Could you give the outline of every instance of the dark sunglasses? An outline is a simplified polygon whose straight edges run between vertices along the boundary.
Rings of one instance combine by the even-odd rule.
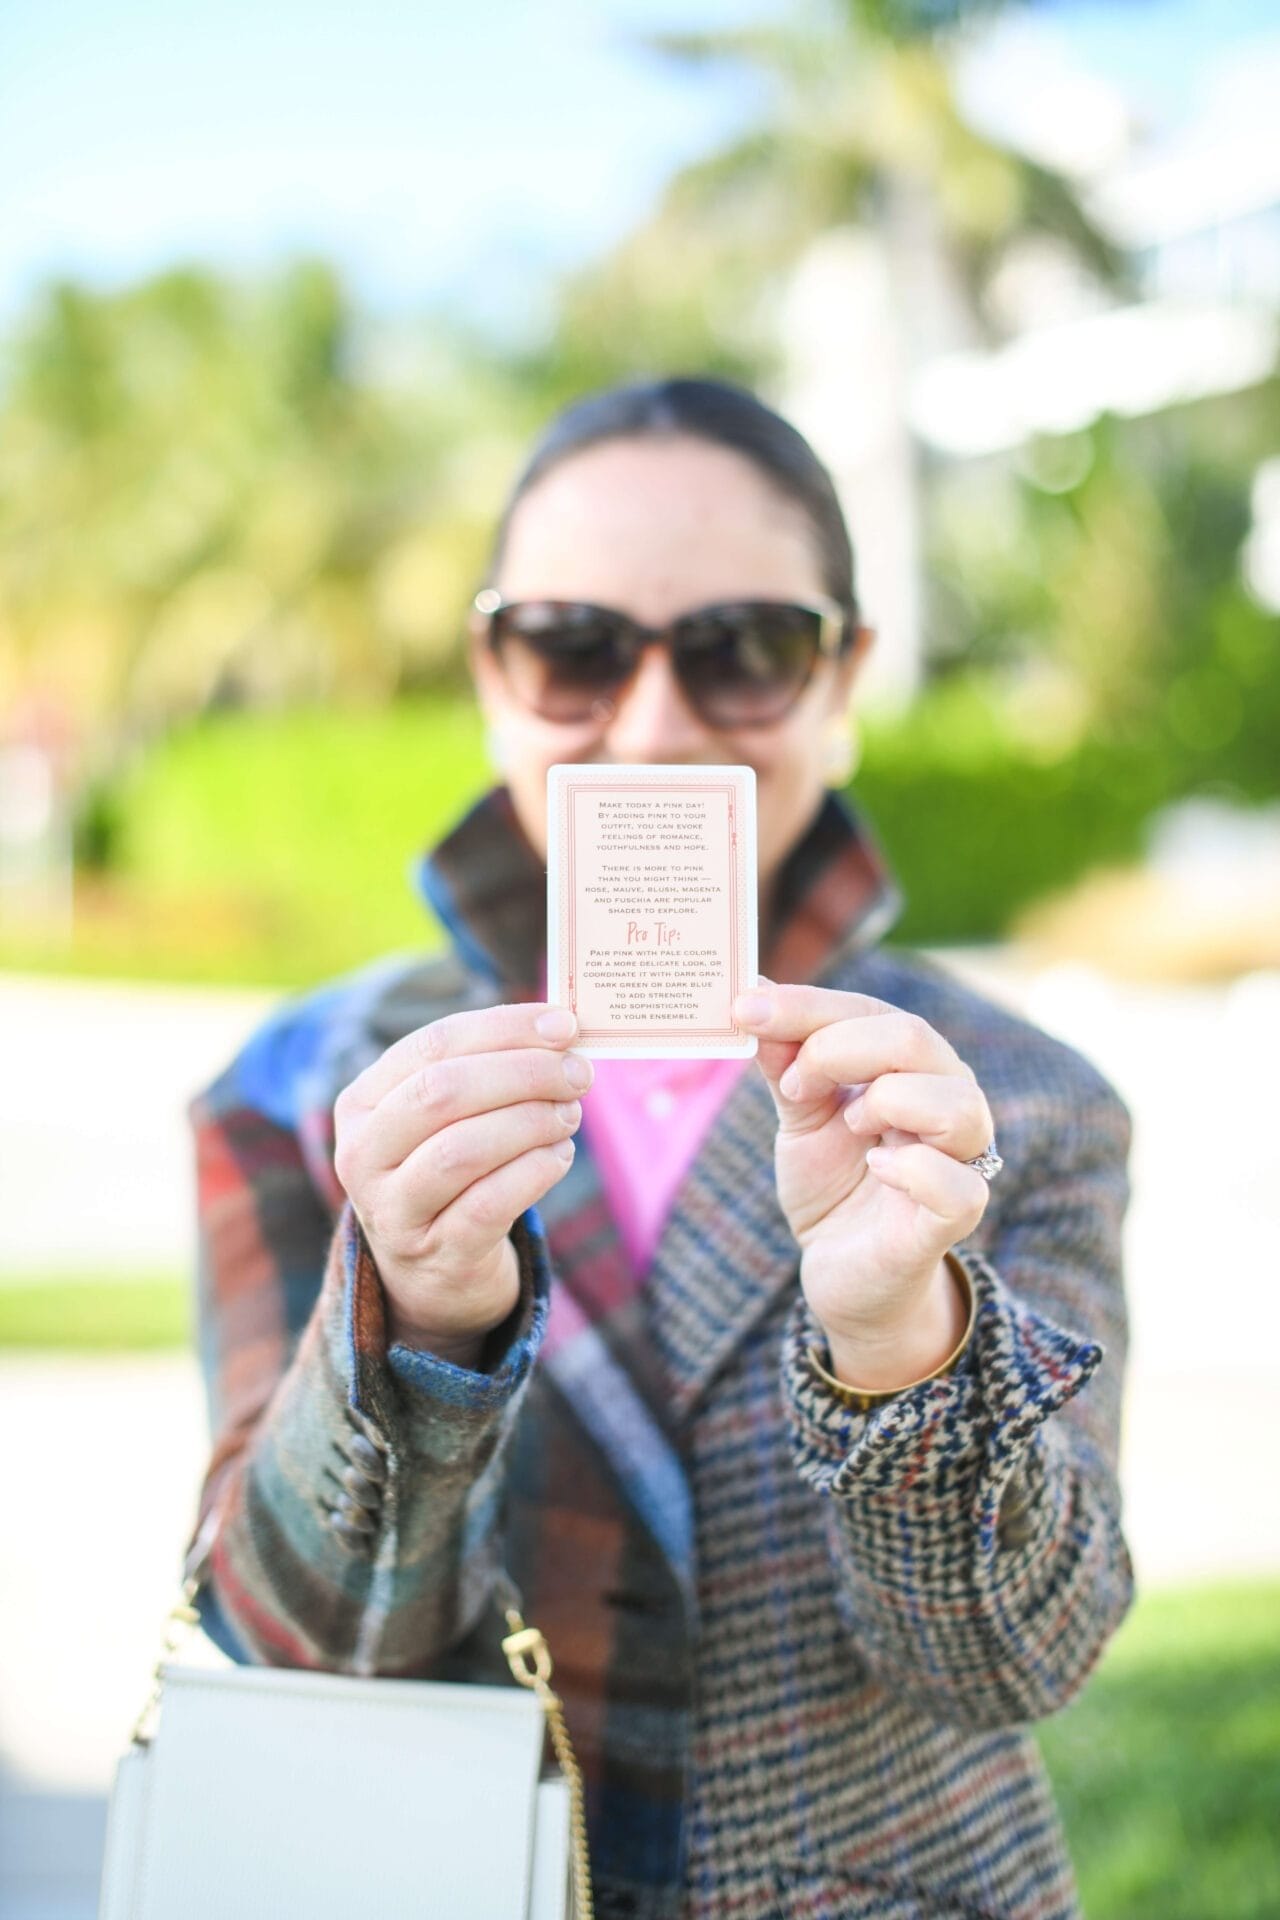
[[[649,628],[618,611],[588,603],[545,599],[505,602],[497,589],[485,588],[472,602],[487,641],[516,699],[541,718],[565,724],[608,723],[648,644],[666,645],[681,692],[705,726],[725,730],[771,724],[783,718],[803,693],[821,656],[838,656],[853,633],[857,617],[826,597],[803,602],[747,600],[704,606],[680,616],[663,628]]]

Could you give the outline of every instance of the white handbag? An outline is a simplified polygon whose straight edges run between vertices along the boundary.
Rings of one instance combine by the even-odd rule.
[[[581,1777],[572,1753],[545,1643],[512,1603],[505,1610],[509,1632],[502,1643],[519,1688],[350,1675],[250,1665],[200,1666],[159,1658],[150,1695],[117,1768],[109,1806],[98,1920],[344,1920],[367,1908],[388,1920],[590,1920],[592,1910]],[[199,1580],[189,1576],[170,1615],[166,1654],[199,1618],[194,1606]],[[541,1778],[546,1731],[550,1731],[561,1771]]]

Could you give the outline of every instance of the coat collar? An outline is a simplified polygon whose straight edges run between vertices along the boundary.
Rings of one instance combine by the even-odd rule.
[[[535,999],[546,940],[546,868],[520,827],[508,787],[498,785],[485,794],[435,848],[422,854],[412,873],[418,894],[444,926],[463,965],[491,980],[513,999]],[[809,981],[851,949],[873,946],[901,914],[904,898],[872,831],[846,798],[828,791],[808,827],[783,864],[778,879],[771,925],[761,928],[761,968],[770,978]]]
[[[551,1303],[558,1338],[549,1342],[539,1369],[609,1465],[621,1492],[664,1554],[691,1609],[694,1589],[692,1509],[682,1461],[686,1424],[712,1378],[795,1278],[799,1256],[770,1177],[777,1116],[761,1074],[749,1071],[735,1084],[679,1190],[643,1287],[637,1291],[585,1137],[568,1174],[538,1205],[561,1298]],[[519,827],[508,789],[498,786],[485,795],[415,870],[419,893],[444,924],[460,963],[495,998],[536,999],[545,945],[546,869]],[[848,802],[829,792],[780,872],[772,924],[761,930],[762,969],[771,979],[819,983],[841,973],[897,919],[903,903],[899,887],[870,831]]]

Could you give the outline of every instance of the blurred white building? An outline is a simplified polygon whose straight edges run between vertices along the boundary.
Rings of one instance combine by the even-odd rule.
[[[1046,29],[1026,23],[998,32],[961,72],[961,98],[976,125],[1070,175],[1096,224],[1128,257],[1139,298],[1119,302],[1062,247],[1038,237],[1010,249],[988,289],[991,315],[1007,336],[998,348],[980,347],[937,263],[887,246],[884,234],[851,230],[824,236],[794,272],[782,319],[787,373],[781,400],[832,468],[853,528],[867,615],[881,633],[861,684],[869,700],[898,704],[914,693],[923,672],[916,460],[921,446],[960,461],[1007,453],[1034,436],[1080,432],[1105,412],[1134,416],[1256,385],[1276,370],[1280,346],[1280,38],[1234,54],[1211,76],[1195,116],[1158,140],[1135,136],[1126,104],[1112,87],[1070,65]],[[1265,471],[1254,490],[1255,527],[1245,554],[1251,588],[1272,605],[1280,602],[1280,482]]]

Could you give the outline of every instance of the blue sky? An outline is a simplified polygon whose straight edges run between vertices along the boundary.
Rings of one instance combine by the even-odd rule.
[[[590,257],[640,216],[675,165],[716,145],[751,116],[756,86],[743,76],[682,73],[636,48],[634,35],[649,28],[732,24],[796,10],[741,0],[481,0],[458,6],[378,0],[340,6],[321,0],[167,0],[4,0],[0,7],[0,316],[11,316],[53,272],[113,285],[182,258],[254,271],[296,250],[316,249],[338,260],[371,307],[402,311],[443,295],[496,304],[524,298],[546,268]],[[1158,121],[1186,112],[1204,63],[1225,44],[1280,26],[1280,0],[1060,0],[1038,9],[1081,62],[1116,80]]]

